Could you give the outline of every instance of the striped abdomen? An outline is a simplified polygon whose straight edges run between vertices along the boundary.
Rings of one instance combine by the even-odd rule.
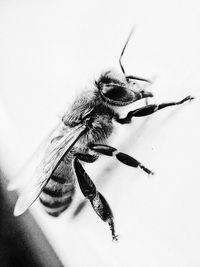
[[[68,158],[62,161],[57,168],[53,173],[48,183],[43,190],[43,191],[40,196],[40,201],[43,205],[48,214],[56,217],[60,215],[63,211],[67,209],[72,201],[75,190],[74,183],[74,174],[72,168],[71,160]]]

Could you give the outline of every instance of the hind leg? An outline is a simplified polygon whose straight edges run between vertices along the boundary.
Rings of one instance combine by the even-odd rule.
[[[90,202],[93,208],[96,213],[103,221],[107,222],[110,228],[112,235],[113,240],[117,240],[119,238],[118,237],[115,233],[115,229],[114,225],[113,216],[111,209],[108,203],[104,197],[101,193],[97,191],[96,187],[88,175],[85,171],[80,162],[80,160],[91,163],[95,161],[97,159],[93,156],[88,154],[76,154],[75,159],[74,157],[73,165],[76,176],[81,190],[83,194]]]

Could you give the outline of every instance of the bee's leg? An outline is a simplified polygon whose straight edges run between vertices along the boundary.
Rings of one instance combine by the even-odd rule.
[[[143,170],[148,174],[153,174],[153,172],[144,166],[144,165],[134,158],[128,155],[121,152],[118,152],[116,148],[106,145],[99,144],[95,144],[90,146],[90,149],[95,151],[101,154],[109,156],[114,156],[121,162],[129,166],[137,168],[138,167],[139,167]]]
[[[165,103],[157,105],[156,104],[148,105],[144,107],[134,110],[129,112],[125,118],[119,118],[119,116],[120,115],[116,114],[115,120],[121,124],[126,124],[131,123],[132,117],[140,117],[147,116],[161,109],[171,106],[183,104],[184,102],[193,100],[195,98],[191,96],[187,96],[182,100],[177,102],[173,102]]]
[[[93,208],[99,217],[104,221],[108,223],[111,231],[113,240],[117,241],[118,237],[115,233],[114,221],[113,220],[113,215],[110,207],[106,200],[101,193],[96,190],[96,187],[88,175],[85,171],[80,162],[79,159],[83,161],[89,162],[93,162],[95,160],[93,156],[88,154],[87,155],[81,154],[77,154],[74,159],[73,164],[73,165],[78,182],[81,190],[83,194],[90,202]]]

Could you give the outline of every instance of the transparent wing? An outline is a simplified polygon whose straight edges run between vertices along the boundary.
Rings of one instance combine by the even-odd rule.
[[[29,182],[20,195],[15,206],[14,215],[16,216],[20,215],[26,211],[33,203],[37,199],[48,182],[50,177],[52,173],[56,168],[58,166],[64,155],[69,152],[74,145],[88,130],[86,125],[82,124],[74,127],[70,131],[67,126],[62,125],[62,129],[57,129],[49,141],[44,152],[44,154],[40,163],[36,168],[33,174],[34,175],[29,178]]]
[[[42,141],[36,148],[33,152],[25,161],[18,171],[11,177],[11,181],[9,183],[7,187],[7,190],[10,191],[17,190],[24,187],[24,185],[28,183],[30,180],[30,175],[32,178],[31,173],[32,175],[35,170],[36,166],[41,162],[44,156],[45,148],[49,142],[52,138],[52,135],[60,128],[61,124],[60,121],[55,128],[52,130],[50,132]]]

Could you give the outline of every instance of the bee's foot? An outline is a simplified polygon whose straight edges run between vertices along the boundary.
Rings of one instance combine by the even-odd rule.
[[[112,237],[112,241],[114,242],[118,242],[119,240],[119,235],[115,235],[113,236]]]
[[[152,170],[149,170],[151,171],[147,174],[150,176],[155,174],[156,173]]]
[[[117,242],[118,241],[118,237],[120,236],[116,235],[115,230],[113,218],[110,217],[108,220],[108,222],[112,235],[112,240],[113,242]]]
[[[141,169],[145,171],[148,175],[154,175],[154,172],[151,170],[150,170],[143,165],[141,164],[139,165]]]
[[[179,102],[181,104],[187,101],[191,101],[195,98],[194,97],[189,95],[190,96],[185,97],[184,99]]]

